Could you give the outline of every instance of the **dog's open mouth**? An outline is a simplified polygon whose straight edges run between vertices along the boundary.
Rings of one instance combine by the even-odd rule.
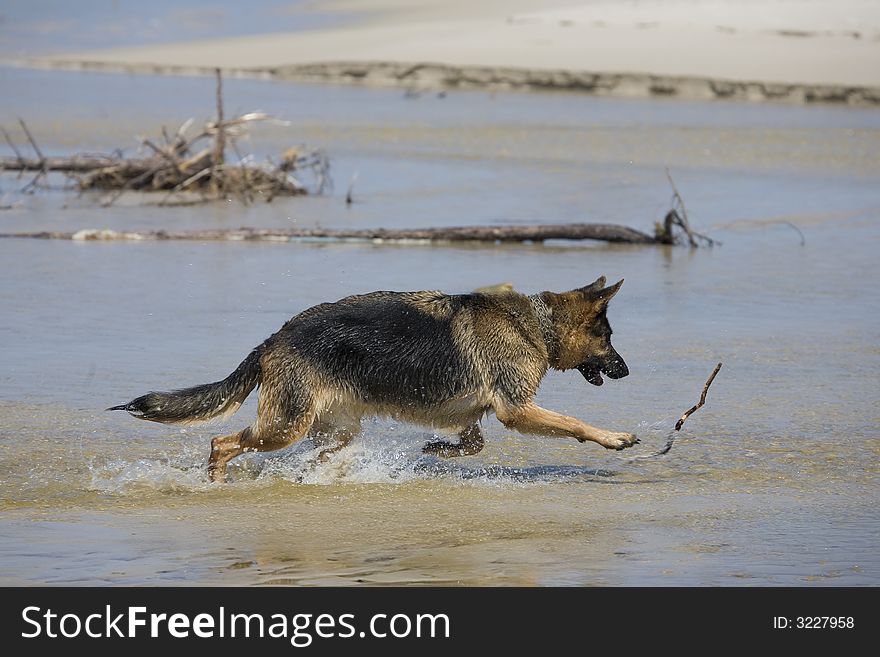
[[[599,368],[598,365],[590,363],[584,363],[576,367],[590,384],[597,386],[603,385],[604,381]]]
[[[601,386],[604,382],[602,375],[604,372],[609,378],[614,379],[623,378],[629,374],[628,368],[623,359],[618,356],[615,360],[610,363],[601,363],[595,360],[588,360],[576,367],[589,383],[596,386]]]

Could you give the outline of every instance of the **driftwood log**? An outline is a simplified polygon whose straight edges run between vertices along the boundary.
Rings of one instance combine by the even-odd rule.
[[[577,223],[563,224],[496,226],[482,226],[412,229],[258,229],[254,228],[194,230],[190,231],[155,230],[142,231],[84,230],[73,232],[47,231],[15,233],[0,233],[0,238],[26,238],[84,240],[169,240],[222,241],[278,241],[343,240],[385,242],[542,242],[546,240],[595,240],[616,243],[643,244],[660,244],[655,237],[628,227],[611,224]]]
[[[617,224],[587,223],[447,227],[386,229],[275,228],[261,229],[245,227],[237,229],[216,229],[181,231],[167,230],[121,231],[102,229],[85,229],[74,232],[46,231],[11,233],[0,233],[0,238],[66,239],[79,241],[96,240],[181,240],[204,241],[300,241],[323,240],[413,243],[452,242],[520,242],[542,243],[547,240],[590,240],[614,243],[668,245],[676,244],[680,242],[673,230],[680,228],[691,246],[695,246],[689,225],[676,220],[677,214],[673,209],[667,215],[661,229],[656,230],[653,236],[639,230]],[[709,240],[710,246],[716,242]]]

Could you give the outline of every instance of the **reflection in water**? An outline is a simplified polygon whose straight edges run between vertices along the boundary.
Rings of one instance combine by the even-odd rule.
[[[526,467],[508,467],[501,465],[493,465],[478,467],[466,467],[437,461],[428,463],[424,462],[417,464],[415,468],[415,472],[435,476],[454,476],[462,479],[507,480],[515,482],[546,482],[583,479],[601,477],[613,477],[614,473],[609,470],[579,466],[563,465],[542,465]]]

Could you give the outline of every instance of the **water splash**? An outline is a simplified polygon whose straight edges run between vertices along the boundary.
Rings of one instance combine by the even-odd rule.
[[[255,478],[259,481],[282,479],[300,484],[329,485],[340,483],[360,483],[365,484],[388,483],[399,483],[413,479],[413,463],[417,461],[420,453],[416,446],[403,444],[399,441],[391,441],[377,446],[376,441],[358,441],[335,454],[326,462],[318,462],[319,449],[306,442],[303,449],[295,449],[281,456],[264,458]]]
[[[183,492],[209,489],[211,485],[207,477],[207,472],[204,466],[204,451],[195,445],[186,445],[182,452],[172,455],[163,454],[155,458],[142,458],[134,460],[117,459],[106,461],[92,460],[88,465],[89,481],[86,487],[90,490],[113,495],[124,495],[142,492]]]
[[[375,435],[363,435],[325,462],[319,462],[320,449],[308,439],[283,452],[240,458],[229,467],[229,481],[236,486],[266,485],[284,481],[301,485],[326,486],[344,484],[400,484],[413,481],[439,479],[496,485],[601,480],[613,477],[615,473],[607,469],[565,464],[535,464],[513,466],[468,459],[444,459],[421,453],[424,437],[414,440],[414,436],[382,431]],[[92,461],[89,465],[89,490],[115,495],[128,495],[146,492],[172,493],[214,490],[214,485],[208,481],[201,445],[189,444],[176,454],[133,460]],[[500,460],[510,462],[503,454]]]
[[[295,450],[283,456],[264,460],[257,476],[257,480],[282,479],[306,485],[330,485],[342,483],[371,484],[388,484],[440,478],[492,484],[566,481],[613,477],[614,473],[606,469],[567,465],[535,465],[520,467],[482,463],[473,459],[446,459],[422,454],[423,439],[414,442],[412,436],[361,436],[353,444],[333,455],[325,464],[317,461],[319,450],[313,447]]]

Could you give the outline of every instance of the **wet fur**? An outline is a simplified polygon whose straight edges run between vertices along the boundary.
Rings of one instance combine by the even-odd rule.
[[[277,332],[253,350],[232,374],[222,381],[167,393],[151,392],[111,410],[124,410],[141,419],[172,424],[192,423],[235,412],[254,387],[260,386],[256,423],[238,433],[213,439],[209,467],[212,480],[224,480],[227,462],[244,452],[277,450],[308,434],[326,449],[323,458],[347,444],[359,431],[363,416],[387,416],[431,427],[458,431],[459,443],[440,441],[427,444],[425,451],[445,456],[470,455],[482,450],[483,440],[478,421],[492,411],[508,427],[528,434],[565,436],[594,441],[608,448],[621,449],[635,443],[635,436],[602,430],[536,406],[532,400],[548,369],[579,369],[588,381],[600,386],[603,372],[616,379],[629,373],[624,362],[611,345],[611,331],[606,314],[608,303],[623,281],[606,289],[604,276],[591,285],[564,293],[545,292],[531,297],[497,287],[465,295],[449,295],[439,292],[373,292],[315,306],[292,318]]]

